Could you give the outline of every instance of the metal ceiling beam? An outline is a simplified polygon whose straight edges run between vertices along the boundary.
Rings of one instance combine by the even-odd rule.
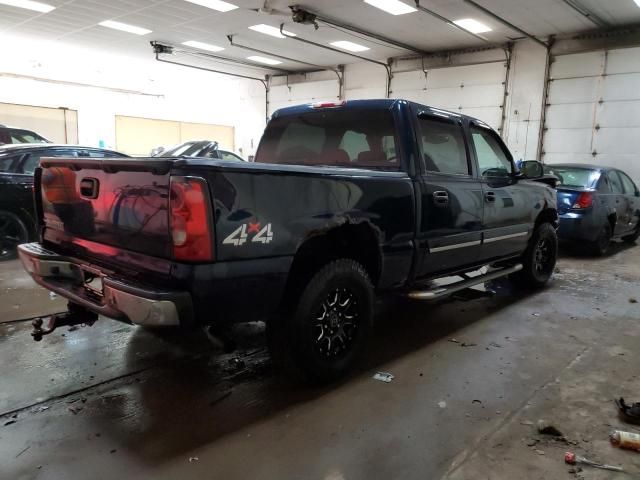
[[[606,27],[610,26],[608,22],[599,17],[581,4],[578,0],[563,0],[567,5],[579,13],[584,16],[594,24],[599,27]]]
[[[262,66],[254,63],[222,56],[194,49],[179,47],[172,44],[152,41],[151,44],[155,51],[160,48],[160,53],[180,53],[193,56],[205,58],[227,63],[240,65],[246,67],[257,69],[272,71],[277,71],[283,73],[292,73],[292,71],[286,69]],[[162,51],[163,48],[170,51]]]
[[[176,61],[160,58],[161,53],[162,54],[170,55],[174,53],[174,49],[172,46],[153,41],[149,42],[152,46],[155,54],[155,59],[159,62],[176,65],[213,73],[240,78],[257,81],[261,83],[265,89],[265,118],[268,119],[269,92],[270,90],[269,84],[266,78],[252,77],[248,75],[244,75],[205,67],[193,65]]]
[[[538,38],[513,24],[481,5],[477,3],[473,0],[462,0],[466,3],[472,6],[481,11],[488,16],[501,23],[511,29],[518,32],[524,36],[534,41],[539,44],[548,49],[549,48],[549,44],[539,39]]]
[[[463,32],[468,35],[472,36],[484,42],[489,43],[489,41],[485,38],[459,26],[449,19],[425,7],[420,4],[420,0],[415,0],[415,5],[418,10],[428,14],[452,27],[457,29]]]
[[[319,65],[300,60],[274,53],[240,44],[233,41],[233,35],[228,35],[227,38],[229,41],[230,45],[239,48],[249,51],[260,53],[290,61],[298,63],[315,67],[323,71],[329,70],[336,74],[338,78],[340,89],[342,89],[343,79],[343,75],[340,69],[329,67]],[[311,73],[307,71],[305,72],[293,72],[296,73]]]
[[[390,89],[392,73],[390,67],[385,63],[365,57],[352,53],[343,51],[336,48],[318,43],[296,36],[291,35],[286,33],[283,28],[285,24],[280,24],[280,34],[293,40],[320,48],[356,58],[371,63],[379,65],[385,68],[387,76],[386,89],[386,97],[388,98],[390,94]]]
[[[306,23],[313,23],[314,19],[330,25],[357,33],[383,42],[388,44],[420,54],[430,54],[431,52],[426,51],[408,44],[395,40],[373,32],[368,31],[356,26],[342,22],[296,5],[290,7],[293,13],[293,18],[294,22],[302,23],[297,20],[300,17],[310,20],[303,22]]]

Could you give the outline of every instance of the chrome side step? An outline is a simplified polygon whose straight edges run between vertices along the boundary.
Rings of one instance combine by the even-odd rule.
[[[462,273],[463,280],[449,284],[435,287],[427,290],[418,290],[407,293],[407,297],[417,300],[435,300],[467,288],[498,278],[518,272],[523,268],[522,264],[517,264],[513,266],[490,271],[486,273],[472,277]]]

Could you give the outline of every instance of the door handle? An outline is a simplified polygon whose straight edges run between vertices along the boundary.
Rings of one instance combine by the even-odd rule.
[[[485,193],[485,201],[489,203],[494,203],[496,199],[496,197],[495,192],[490,191]]]
[[[438,206],[442,207],[448,205],[449,199],[448,193],[445,191],[437,191],[433,192],[433,197],[435,205]]]

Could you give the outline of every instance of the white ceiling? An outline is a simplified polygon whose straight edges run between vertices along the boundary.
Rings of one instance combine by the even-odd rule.
[[[279,39],[249,30],[249,26],[261,23],[277,26],[284,22],[287,30],[303,38],[323,44],[338,40],[350,40],[371,48],[360,55],[381,60],[409,52],[371,39],[361,38],[324,24],[317,31],[310,25],[293,24],[290,16],[259,13],[251,10],[264,6],[262,0],[228,0],[241,8],[223,13],[180,0],[40,0],[57,8],[45,14],[0,4],[0,33],[14,34],[149,58],[153,55],[148,41],[157,40],[178,43],[189,40],[211,43],[226,48],[217,55],[243,60],[254,53],[229,45],[226,36],[233,33],[236,42],[321,65],[334,65],[353,62],[354,58],[288,39]],[[414,46],[426,51],[481,46],[483,42],[423,12],[392,16],[359,0],[300,0],[299,4],[327,16]],[[596,28],[593,23],[561,0],[475,0],[480,4],[514,24],[535,35],[567,34]],[[420,0],[422,5],[449,19],[474,18],[494,29],[484,35],[488,41],[500,43],[520,35],[461,0]],[[612,26],[640,23],[640,10],[632,0],[576,0]],[[153,33],[139,36],[102,27],[97,24],[105,20],[114,20],[150,29]],[[288,11],[288,5],[295,3],[287,0],[271,0],[267,5],[275,10]],[[281,67],[288,69],[303,69],[305,65],[284,61]],[[403,0],[410,5],[414,0]]]

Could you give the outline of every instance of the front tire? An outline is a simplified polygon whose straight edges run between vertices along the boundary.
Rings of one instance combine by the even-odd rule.
[[[283,320],[272,325],[271,337],[278,336],[280,341],[269,341],[273,359],[284,368],[286,374],[294,379],[308,381],[315,383],[325,383],[338,379],[348,371],[362,351],[371,328],[373,313],[374,292],[368,274],[362,265],[350,259],[340,259],[327,264],[316,273],[305,287],[297,303]]]
[[[558,246],[558,242],[555,228],[550,223],[541,223],[535,230],[527,248],[521,259],[524,268],[513,277],[516,283],[525,287],[537,289],[542,288],[551,278],[554,271],[557,258]]]

